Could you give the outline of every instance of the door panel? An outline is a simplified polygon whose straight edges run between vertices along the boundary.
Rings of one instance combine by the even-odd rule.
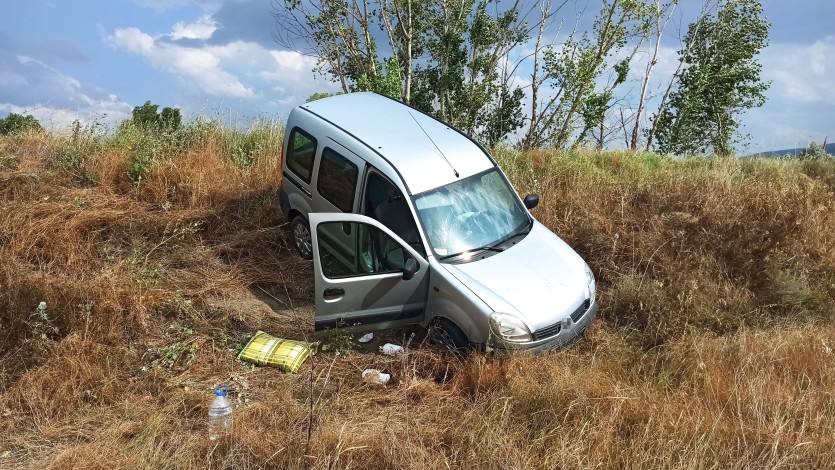
[[[312,213],[309,218],[313,237],[316,315],[315,320],[316,330],[338,327],[353,330],[369,331],[419,323],[424,319],[428,288],[428,262],[406,243],[378,221],[358,214],[324,213]],[[406,261],[411,258],[415,260],[418,266],[417,273],[409,280],[403,280],[403,272]]]

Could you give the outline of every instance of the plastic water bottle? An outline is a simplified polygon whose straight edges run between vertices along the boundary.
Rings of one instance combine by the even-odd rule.
[[[227,397],[229,387],[225,385],[220,385],[215,388],[215,396],[208,412],[209,440],[215,440],[221,435],[229,431],[232,425],[232,407]]]

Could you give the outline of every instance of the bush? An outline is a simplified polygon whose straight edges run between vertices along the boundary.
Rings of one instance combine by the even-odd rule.
[[[147,100],[144,105],[135,107],[132,112],[131,124],[147,130],[153,130],[165,133],[169,133],[177,130],[182,127],[181,116],[179,108],[173,108],[167,107],[163,108],[161,112],[157,112],[159,105],[153,104]]]
[[[36,118],[30,115],[22,115],[14,113],[10,113],[6,118],[0,119],[0,135],[15,135],[30,132],[42,132],[43,128]]]

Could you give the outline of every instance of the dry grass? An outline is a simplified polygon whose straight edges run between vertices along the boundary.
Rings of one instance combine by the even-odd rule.
[[[26,136],[0,139],[0,468],[783,468],[827,468],[835,465],[835,328],[829,325],[835,300],[834,164],[824,161],[673,160],[650,155],[538,152],[532,158],[503,151],[497,155],[520,192],[539,191],[543,202],[533,213],[585,256],[598,277],[600,318],[577,346],[536,357],[495,358],[481,353],[461,359],[423,345],[396,359],[358,351],[345,355],[319,353],[296,376],[235,362],[233,349],[258,328],[295,339],[307,336],[311,305],[310,269],[289,250],[275,192],[281,175],[278,146],[258,146],[259,154],[240,153],[249,138],[205,125],[174,146],[135,135],[58,137]],[[233,433],[216,443],[206,440],[206,412],[213,385],[230,383],[236,408]],[[130,179],[130,165],[142,145],[153,145],[154,159],[138,183]],[[362,384],[359,373],[369,366],[392,372],[394,382],[384,387]],[[379,333],[377,341],[403,342],[402,331]],[[40,300],[48,303],[45,317],[36,310]],[[278,142],[280,130],[265,137]]]

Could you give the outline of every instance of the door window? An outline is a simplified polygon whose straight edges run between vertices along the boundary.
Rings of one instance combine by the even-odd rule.
[[[317,143],[315,139],[307,133],[296,127],[292,129],[289,139],[288,148],[286,159],[288,169],[308,184],[310,183],[313,170],[313,166]]]
[[[319,255],[323,274],[330,279],[384,273],[401,272],[410,256],[405,248],[384,232],[371,225],[355,222],[323,222],[318,225],[317,234],[319,241]]]
[[[390,182],[375,172],[370,172],[368,176],[362,205],[364,214],[376,219],[420,253],[426,255],[418,233],[415,220],[402,193]]]
[[[317,192],[342,212],[352,212],[355,192],[358,175],[358,169],[356,165],[338,153],[325,146],[322,152],[322,156],[317,179]]]

